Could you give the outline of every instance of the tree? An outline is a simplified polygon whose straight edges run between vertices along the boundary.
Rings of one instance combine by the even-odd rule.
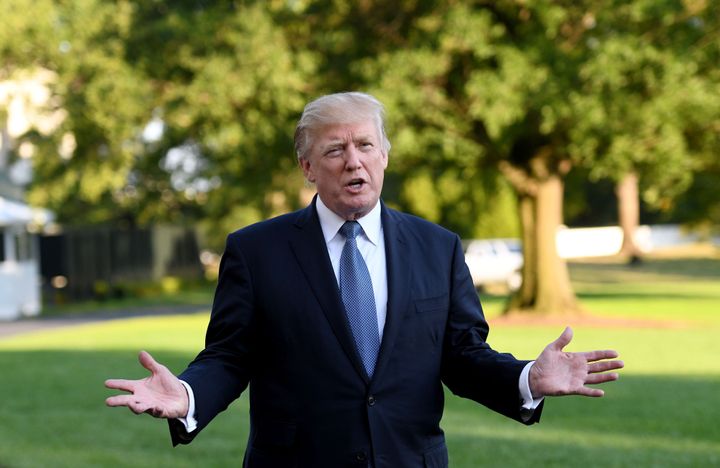
[[[577,96],[577,105],[596,117],[578,122],[573,150],[583,164],[590,168],[591,179],[610,178],[616,182],[619,221],[624,233],[622,252],[634,262],[641,253],[632,239],[639,222],[639,201],[641,196],[649,206],[666,211],[671,209],[673,202],[690,184],[700,161],[715,150],[705,140],[718,130],[713,130],[718,120],[718,74],[708,61],[717,58],[717,46],[712,47],[712,37],[717,38],[717,6],[702,2],[669,3],[659,8],[656,2],[639,1],[594,11],[590,53],[579,71],[584,81],[584,94]]]
[[[52,110],[60,111],[66,116],[53,133],[48,135],[33,129],[18,137],[18,144],[29,143],[38,149],[32,157],[34,177],[28,197],[31,203],[47,207],[57,212],[60,220],[87,221],[112,219],[118,210],[113,195],[124,188],[134,155],[133,146],[137,129],[145,118],[143,104],[149,100],[147,82],[123,58],[124,42],[128,35],[128,19],[132,12],[129,2],[108,3],[88,0],[81,2],[32,2],[13,0],[10,9],[11,15],[3,18],[9,38],[2,52],[6,68],[47,70],[56,77],[49,85],[51,93],[46,105]]]
[[[31,132],[21,137],[40,148],[33,158],[35,177],[28,199],[54,210],[62,223],[189,221],[206,220],[211,244],[219,249],[226,233],[241,226],[299,205],[298,193],[303,184],[300,172],[294,170],[291,139],[293,125],[312,86],[313,52],[294,49],[278,22],[293,12],[282,2],[112,2],[89,0],[78,2],[25,2],[16,0],[4,32],[17,34],[1,51],[10,66],[26,57],[57,74],[54,104],[63,108],[67,116],[61,127],[50,137]]]
[[[134,222],[203,220],[215,248],[227,231],[300,205],[303,182],[290,149],[293,126],[306,100],[332,90],[361,89],[372,91],[388,106],[393,148],[384,197],[388,202],[419,213],[467,235],[509,235],[521,228],[525,252],[524,285],[509,305],[511,310],[570,314],[579,310],[564,264],[555,251],[555,230],[562,221],[564,175],[574,166],[589,171],[591,177],[620,179],[636,172],[645,202],[667,207],[717,147],[718,72],[717,3],[698,0],[620,2],[406,0],[394,2],[336,0],[219,2],[118,1],[40,2],[13,0],[13,13],[0,34],[4,70],[40,65],[57,73],[53,104],[66,110],[68,117],[51,137],[30,132],[22,138],[38,146],[31,200],[56,210],[62,222],[126,221]]]
[[[571,121],[571,109],[565,101],[565,93],[573,84],[577,53],[573,47],[561,47],[565,39],[557,34],[571,12],[562,7],[541,3],[534,11],[513,2],[481,3],[474,5],[447,2],[439,6],[432,14],[417,20],[412,36],[412,47],[384,54],[369,72],[378,76],[377,92],[396,109],[405,109],[397,124],[400,140],[396,150],[403,154],[417,153],[429,158],[452,159],[480,169],[493,167],[502,171],[515,189],[518,198],[525,258],[523,286],[513,302],[513,308],[554,313],[576,311],[577,307],[565,265],[556,253],[555,231],[562,217],[562,176],[569,169],[570,157],[565,150],[569,136],[564,123]]]
[[[128,58],[150,78],[155,98],[154,110],[165,125],[162,139],[147,146],[137,161],[137,198],[147,203],[140,213],[141,219],[158,219],[167,205],[181,207],[190,202],[199,210],[197,217],[203,219],[212,244],[219,249],[226,233],[248,224],[298,206],[301,202],[298,194],[303,186],[302,175],[295,167],[291,138],[295,122],[311,88],[315,62],[314,53],[295,47],[280,24],[289,11],[277,2],[213,3],[140,2],[137,6],[132,28],[134,33],[129,43]],[[196,170],[184,175],[174,170],[168,159],[169,151],[174,149]]]
[[[621,180],[617,182],[615,192],[617,199],[619,225],[622,231],[623,239],[620,251],[620,254],[629,257],[630,264],[638,264],[641,260],[642,252],[635,240],[635,235],[640,223],[640,201],[638,176],[635,171],[631,171],[624,174]]]
[[[715,8],[701,2],[631,2],[532,2],[501,1],[497,2],[438,2],[432,13],[416,19],[402,50],[385,51],[374,60],[361,62],[369,77],[376,77],[374,89],[402,115],[394,121],[399,138],[395,151],[405,157],[413,152],[440,160],[469,161],[477,168],[497,166],[510,181],[518,196],[525,259],[523,288],[509,302],[508,310],[538,313],[576,313],[579,309],[564,262],[556,255],[555,232],[562,219],[563,179],[573,165],[589,167],[597,176],[622,175],[637,169],[649,182],[644,198],[662,200],[660,187],[684,188],[693,169],[689,147],[700,146],[695,139],[710,122],[716,121],[717,76],[706,67],[699,66],[701,50],[689,55],[682,44],[703,41],[709,31],[691,25],[713,18]],[[656,34],[658,25],[676,24]],[[666,38],[668,31],[679,38]],[[682,91],[689,84],[692,92]]]
[[[55,52],[42,49],[35,51],[38,43],[54,42],[55,37],[52,21],[54,9],[52,2],[44,1],[36,2],[42,13],[36,16],[28,15],[27,10],[33,3],[22,0],[11,0],[4,5],[3,14],[0,18],[0,171],[6,171],[17,155],[21,142],[17,141],[18,137],[31,130],[45,134],[51,133],[63,118],[48,104],[52,99],[52,90],[56,77],[52,72],[42,66],[56,56]],[[36,149],[27,142],[24,151],[26,158],[30,158]]]

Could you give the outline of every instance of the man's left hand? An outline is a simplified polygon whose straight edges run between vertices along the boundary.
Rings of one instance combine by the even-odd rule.
[[[618,352],[610,350],[583,352],[564,352],[563,348],[569,344],[573,335],[572,328],[566,327],[560,337],[548,345],[537,358],[529,373],[529,384],[534,399],[546,396],[577,395],[593,397],[600,397],[604,395],[604,390],[588,387],[587,384],[598,384],[618,379],[618,374],[610,371],[622,368],[625,364],[620,360],[610,360],[618,357]]]

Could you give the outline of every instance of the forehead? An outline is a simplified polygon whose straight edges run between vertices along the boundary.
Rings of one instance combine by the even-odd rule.
[[[315,137],[318,141],[318,143],[322,143],[353,140],[363,138],[378,139],[377,129],[373,121],[370,120],[351,123],[342,123],[330,124],[319,127],[316,131]]]

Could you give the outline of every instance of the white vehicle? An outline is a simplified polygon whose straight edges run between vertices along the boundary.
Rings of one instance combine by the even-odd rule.
[[[511,291],[515,291],[521,286],[522,280],[521,270],[523,263],[522,251],[520,241],[516,239],[487,239],[485,240],[473,240],[468,242],[465,252],[465,260],[471,274],[473,282],[476,288],[482,288],[488,285],[500,284],[504,285]]]

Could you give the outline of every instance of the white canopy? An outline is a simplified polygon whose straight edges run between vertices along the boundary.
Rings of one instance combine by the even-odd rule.
[[[0,196],[0,226],[24,224],[35,222],[39,224],[45,224],[53,220],[53,214],[47,210],[39,208],[33,208],[23,203],[10,200]]]

